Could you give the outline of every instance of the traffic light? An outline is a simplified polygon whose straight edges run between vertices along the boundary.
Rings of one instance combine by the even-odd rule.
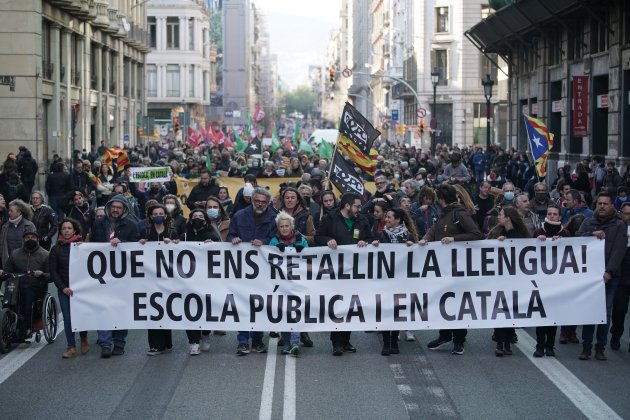
[[[335,71],[334,66],[331,66],[329,70],[329,80],[331,84],[334,84],[335,80]]]
[[[424,120],[421,120],[420,123],[419,131],[421,136],[424,134]]]

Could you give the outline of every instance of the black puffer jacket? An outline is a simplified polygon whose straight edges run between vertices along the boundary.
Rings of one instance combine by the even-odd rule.
[[[70,286],[69,277],[69,273],[70,243],[66,243],[58,242],[51,250],[49,256],[49,269],[50,277],[60,291]]]
[[[352,229],[349,229],[345,222],[340,210],[337,209],[322,219],[315,235],[315,244],[318,246],[325,246],[331,239],[335,239],[338,245],[346,245],[355,244],[360,241],[364,241],[368,242],[374,239],[372,233],[369,222],[365,216],[359,214]]]
[[[33,209],[33,215],[32,220],[40,239],[40,245],[49,251],[52,242],[52,238],[57,231],[56,219],[54,211],[48,206],[43,205],[37,209]]]

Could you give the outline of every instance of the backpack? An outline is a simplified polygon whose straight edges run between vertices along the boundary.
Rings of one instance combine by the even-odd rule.
[[[9,203],[14,200],[20,197],[20,188],[23,184],[18,180],[7,180],[6,185],[6,190],[5,199],[7,203]]]

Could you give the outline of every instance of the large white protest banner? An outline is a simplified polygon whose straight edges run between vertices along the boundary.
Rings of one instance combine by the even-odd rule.
[[[130,182],[161,182],[161,183],[170,181],[170,176],[171,168],[167,166],[168,167],[133,167],[129,168],[130,172]]]
[[[556,241],[525,240],[481,241],[448,244],[432,243],[426,245],[382,244],[377,247],[341,246],[336,251],[323,247],[304,249],[300,254],[291,249],[281,252],[275,247],[210,243],[124,243],[114,247],[108,244],[86,243],[72,246],[70,262],[72,326],[75,331],[102,329],[145,329],[149,328],[296,331],[381,330],[514,327],[605,323],[604,274],[604,242],[591,238],[564,238]]]

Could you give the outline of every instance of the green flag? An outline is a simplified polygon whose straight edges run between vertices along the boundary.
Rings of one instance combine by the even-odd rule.
[[[298,151],[307,153],[309,155],[314,153],[314,152],[311,146],[305,141],[301,141],[299,144],[299,146]]]
[[[274,124],[272,131],[272,134],[271,151],[274,152],[280,147],[279,136],[276,128]]]
[[[251,137],[251,117],[249,113],[249,111],[246,116],[246,121],[245,128],[243,132],[245,136],[245,140],[249,142],[249,141]]]
[[[212,164],[209,151],[208,148],[205,152],[205,155],[206,167],[208,171],[212,172]]]
[[[246,148],[246,144],[243,141],[240,135],[236,132],[234,134],[236,139],[235,148],[235,150],[239,153],[243,152]]]
[[[322,139],[319,145],[318,150],[318,154],[320,158],[323,158],[332,159],[334,148],[331,144],[323,139]]]
[[[296,123],[293,136],[292,139],[292,143],[294,146],[298,144],[298,140],[300,132],[300,126],[299,121],[296,120]]]

